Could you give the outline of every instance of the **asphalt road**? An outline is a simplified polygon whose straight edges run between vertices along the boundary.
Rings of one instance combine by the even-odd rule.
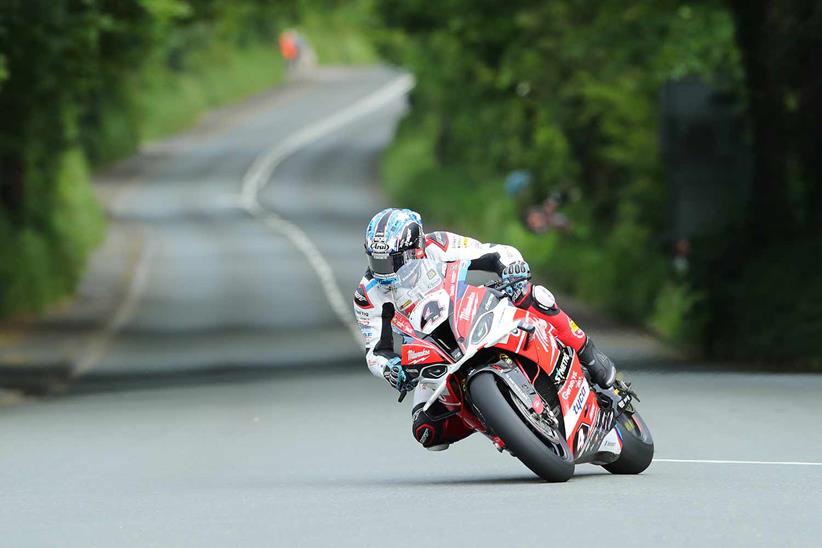
[[[797,462],[822,463],[822,376],[691,371],[688,364],[670,365],[663,354],[641,353],[642,338],[603,328],[593,331],[628,369],[643,400],[639,407],[655,436],[658,460],[640,477],[616,477],[588,464],[578,467],[576,477],[562,486],[540,483],[516,459],[497,453],[486,439],[476,435],[439,454],[421,450],[410,435],[410,402],[400,405],[383,382],[368,375],[348,330],[335,318],[308,262],[287,237],[244,212],[236,203],[242,176],[256,157],[301,128],[334,114],[397,76],[383,69],[331,70],[213,119],[186,135],[154,145],[112,174],[114,225],[127,225],[143,236],[139,282],[87,374],[65,394],[0,409],[0,543],[4,546],[518,546],[604,543],[608,545],[818,545],[822,532],[822,467]],[[384,203],[376,189],[376,163],[404,106],[397,100],[302,148],[279,166],[261,197],[261,204],[301,227],[334,268],[340,290],[347,295],[362,272],[360,233],[370,214]]]

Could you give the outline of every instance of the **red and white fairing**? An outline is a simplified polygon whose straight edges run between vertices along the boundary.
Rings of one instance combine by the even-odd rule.
[[[614,428],[602,437],[604,415],[596,396],[586,378],[576,353],[565,348],[553,334],[553,328],[542,318],[514,306],[507,300],[494,297],[487,288],[467,285],[461,277],[465,275],[467,262],[448,262],[443,272],[431,277],[432,283],[425,293],[405,301],[406,305],[397,311],[392,325],[407,338],[402,350],[402,362],[406,367],[445,366],[448,373],[434,378],[421,375],[419,384],[431,386],[432,393],[425,405],[426,410],[438,399],[450,409],[459,409],[459,416],[474,430],[483,431],[482,424],[462,402],[462,388],[451,375],[482,349],[493,347],[521,366],[520,359],[527,359],[539,366],[537,376],[544,374],[553,380],[557,388],[560,409],[568,446],[578,461],[602,451],[619,454],[622,444]],[[447,320],[461,350],[457,356],[451,355],[423,338],[441,325]],[[543,403],[537,395],[531,406],[539,414],[543,409]],[[596,448],[589,441],[597,438]]]

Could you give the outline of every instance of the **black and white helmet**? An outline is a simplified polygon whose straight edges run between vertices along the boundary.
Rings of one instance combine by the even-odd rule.
[[[396,273],[407,261],[420,257],[424,246],[424,233],[420,214],[408,209],[387,208],[373,216],[366,229],[365,238],[365,251],[368,257],[369,267],[374,278],[382,284],[393,284],[396,280]]]

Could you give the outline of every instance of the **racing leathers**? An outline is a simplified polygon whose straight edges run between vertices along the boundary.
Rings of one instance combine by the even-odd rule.
[[[399,354],[394,349],[391,323],[395,313],[392,291],[372,276],[369,269],[362,279],[354,294],[354,311],[364,342],[368,367],[375,376],[384,378],[399,389],[397,374],[401,375]],[[593,379],[600,384],[611,385],[615,373],[612,362],[594,347],[584,332],[558,306],[552,293],[543,286],[529,284],[527,290],[514,301],[515,305],[543,318],[553,327],[554,335],[564,344],[573,348],[579,353],[582,364],[588,367]],[[501,276],[508,265],[523,261],[522,254],[512,246],[482,243],[474,239],[448,232],[439,231],[426,234],[423,251],[426,258],[442,261],[470,260],[470,269],[496,273]],[[450,443],[466,437],[472,432],[458,417],[453,416],[442,421],[431,420],[431,416],[441,415],[441,410],[436,409],[437,403],[427,412],[421,409],[431,395],[431,389],[423,385],[415,385],[413,401],[413,430],[416,439],[429,449],[445,448]],[[598,380],[593,374],[599,364],[608,371],[601,371]],[[608,360],[603,365],[596,360]],[[584,355],[591,354],[588,360]]]

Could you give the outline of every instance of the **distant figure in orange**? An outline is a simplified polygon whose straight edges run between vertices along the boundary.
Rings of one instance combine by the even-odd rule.
[[[280,34],[278,41],[281,53],[284,59],[288,62],[289,68],[295,67],[299,61],[301,52],[302,41],[301,38],[297,32],[293,30],[287,30]]]

